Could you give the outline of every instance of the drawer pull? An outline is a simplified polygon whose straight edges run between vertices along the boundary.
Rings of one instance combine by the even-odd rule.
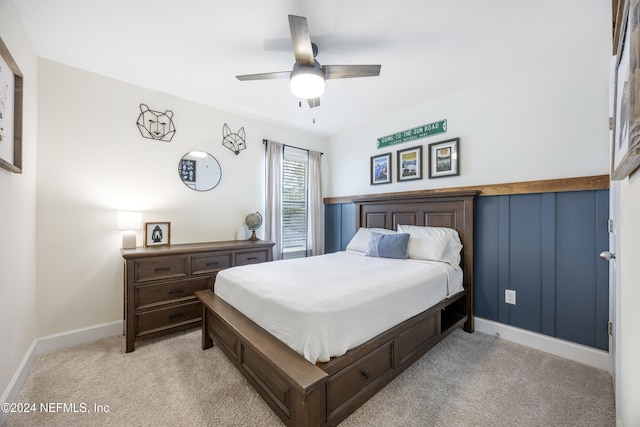
[[[257,257],[247,257],[247,261],[257,260]]]
[[[183,293],[185,291],[182,289],[174,289],[169,292],[170,295],[175,294]]]
[[[159,268],[155,268],[155,272],[165,272],[170,270],[170,267],[157,267]]]
[[[219,262],[215,261],[217,262],[209,262],[205,264],[208,266],[215,266],[219,265]]]
[[[368,380],[370,375],[369,374],[368,372],[364,371],[362,372],[362,376],[366,379],[364,380]]]
[[[178,319],[185,316],[184,315],[183,313],[182,313],[178,313],[180,314],[174,314],[169,317],[170,320],[173,320]]]

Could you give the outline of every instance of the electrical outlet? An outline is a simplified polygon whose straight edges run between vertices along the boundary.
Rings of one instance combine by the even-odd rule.
[[[505,302],[508,304],[516,305],[516,291],[507,289],[506,291],[505,289]]]

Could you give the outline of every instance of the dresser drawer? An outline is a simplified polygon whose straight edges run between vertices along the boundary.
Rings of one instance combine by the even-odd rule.
[[[235,260],[235,265],[237,266],[251,264],[266,262],[268,258],[267,257],[267,251],[252,251],[250,252],[240,252],[236,253]]]
[[[155,284],[141,285],[137,286],[135,298],[136,304],[136,309],[144,309],[163,304],[171,303],[189,299],[195,300],[194,292],[198,290],[210,289],[210,278],[206,276],[198,278],[181,280]]]
[[[345,368],[341,371],[331,380],[327,384],[327,395],[329,398],[327,402],[327,411],[330,418],[334,411],[340,410],[350,400],[361,394],[356,392],[364,390],[373,385],[381,377],[386,373],[393,370],[393,343],[390,341],[372,352],[366,357]]]
[[[192,259],[192,274],[201,274],[205,273],[216,272],[222,269],[229,268],[232,264],[232,253],[216,253],[214,254],[208,254],[193,256]]]
[[[183,277],[188,275],[188,257],[180,257],[178,258],[158,258],[147,260],[136,261],[134,267],[135,272],[134,279],[136,283],[154,280],[173,278]]]
[[[234,266],[270,261],[274,243],[266,241],[222,241],[184,244],[164,245],[156,247],[142,247],[121,250],[125,262],[124,269],[124,320],[125,348],[126,352],[135,351],[135,341],[202,325],[202,310],[200,302],[194,296],[195,291],[208,289],[213,290],[217,274],[221,271]]]
[[[136,336],[152,333],[191,323],[197,324],[201,321],[202,311],[202,304],[197,300],[193,302],[142,312],[136,315]]]

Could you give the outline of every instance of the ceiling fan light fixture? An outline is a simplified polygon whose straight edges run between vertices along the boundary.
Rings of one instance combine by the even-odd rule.
[[[309,99],[317,98],[323,94],[325,87],[325,77],[320,65],[316,60],[314,67],[296,64],[294,66],[290,76],[290,85],[292,93],[299,98]]]

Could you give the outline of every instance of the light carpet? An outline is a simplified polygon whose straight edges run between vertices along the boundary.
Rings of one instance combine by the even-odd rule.
[[[26,426],[282,426],[281,422],[217,347],[202,351],[200,330],[196,330],[138,343],[134,353],[124,354],[124,337],[116,336],[38,356],[15,403],[29,406],[35,411],[10,414],[5,423],[7,427]],[[612,378],[608,372],[577,363],[478,332],[470,334],[457,330],[439,344],[343,422],[340,426],[506,426],[616,426]]]

